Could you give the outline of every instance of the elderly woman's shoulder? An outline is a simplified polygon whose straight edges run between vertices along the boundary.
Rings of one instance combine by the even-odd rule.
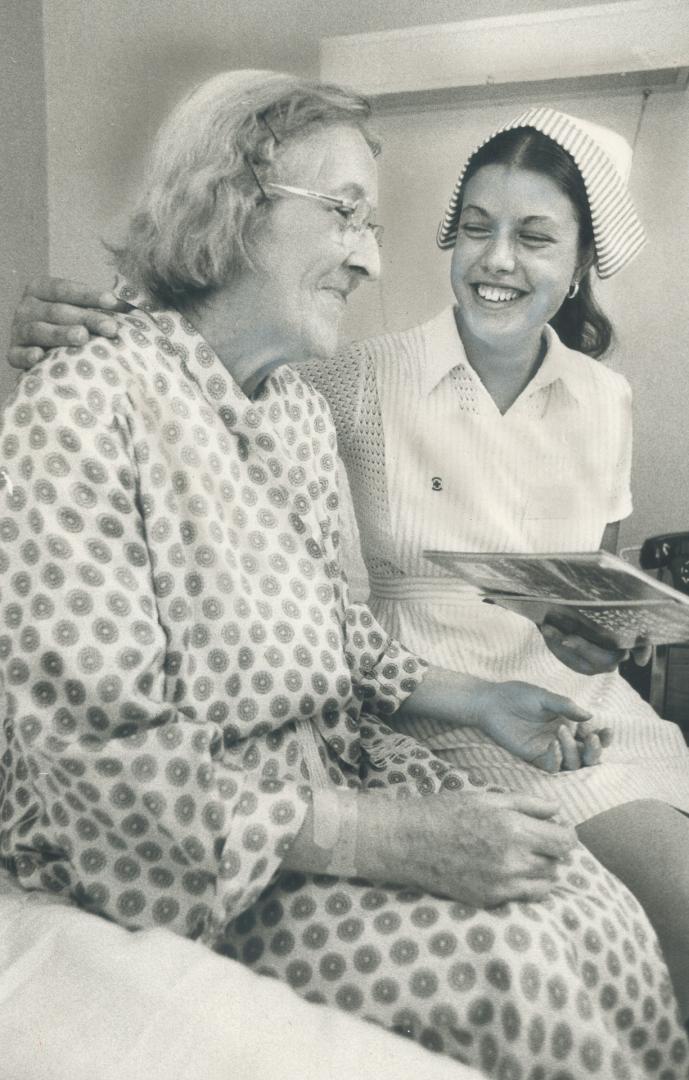
[[[28,407],[40,407],[57,417],[71,415],[75,407],[84,407],[95,417],[108,424],[115,413],[122,413],[131,399],[133,386],[154,392],[161,368],[173,369],[171,343],[148,316],[126,314],[117,316],[118,336],[114,338],[93,337],[84,345],[48,350],[42,361],[21,376],[13,393],[4,404],[4,428],[15,419],[18,423]]]
[[[150,317],[142,313],[113,315],[118,325],[118,335],[111,338],[93,336],[82,346],[63,347],[47,351],[45,358],[28,373],[40,376],[45,384],[54,383],[78,387],[82,384],[88,388],[98,385],[102,390],[121,388],[129,383],[132,378],[146,376],[153,381],[156,368],[175,352],[167,336]]]

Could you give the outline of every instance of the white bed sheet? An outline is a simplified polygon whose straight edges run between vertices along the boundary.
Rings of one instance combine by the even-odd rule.
[[[423,1080],[479,1080],[478,1073],[364,1022],[326,1008],[303,1002],[285,986],[162,929],[132,933],[49,896],[25,893],[8,875],[0,870],[0,1052],[3,1080],[321,1080],[395,1080],[413,1076]]]

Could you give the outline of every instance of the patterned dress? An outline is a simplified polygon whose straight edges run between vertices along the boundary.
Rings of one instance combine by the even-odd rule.
[[[562,345],[553,331],[548,333],[548,353],[539,371],[511,408],[502,416],[466,359],[450,308],[424,325],[352,345],[308,375],[329,400],[336,424],[340,451],[347,468],[370,585],[369,605],[379,622],[406,645],[440,666],[498,681],[523,680],[572,698],[612,731],[614,740],[598,767],[550,775],[515,757],[477,730],[424,719],[404,722],[403,730],[421,740],[443,759],[478,772],[485,781],[558,799],[566,816],[575,824],[611,807],[637,799],[661,799],[689,813],[689,756],[680,730],[655,713],[617,672],[588,676],[573,672],[551,654],[535,626],[514,613],[482,603],[471,588],[444,578],[444,571],[422,557],[425,549],[472,551],[585,551],[598,549],[606,525],[630,514],[631,404],[627,380],[599,363]]]
[[[5,698],[0,840],[3,857],[24,887],[58,893],[129,928],[164,926],[288,983],[301,995],[371,1019],[499,1077],[558,1080],[596,1074],[603,1078],[686,1077],[687,1047],[655,936],[634,898],[581,848],[563,866],[547,901],[479,910],[414,890],[284,871],[280,866],[303,820],[312,791],[300,731],[309,724],[331,783],[411,798],[481,785],[390,730],[383,721],[418,684],[424,664],[385,634],[365,606],[351,604],[339,564],[334,428],[324,399],[299,375],[286,368],[270,377],[254,401],[246,398],[196,330],[175,312],[156,310],[125,284],[119,292],[136,310],[120,319],[120,339],[54,353],[21,380],[0,432],[4,471],[0,523],[0,669]]]

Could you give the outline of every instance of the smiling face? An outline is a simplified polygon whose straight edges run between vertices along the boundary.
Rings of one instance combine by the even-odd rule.
[[[458,306],[458,323],[462,337],[500,351],[539,343],[544,326],[558,311],[574,278],[579,278],[588,266],[579,249],[579,224],[573,204],[554,182],[541,173],[502,164],[489,164],[478,169],[464,187],[458,233],[452,260],[451,279]]]
[[[343,231],[343,218],[337,210],[317,201],[294,196],[272,198],[252,252],[254,268],[241,275],[242,299],[254,313],[261,340],[259,349],[272,357],[267,367],[280,363],[300,363],[310,358],[330,356],[337,344],[338,330],[349,294],[363,281],[377,278],[380,269],[378,247],[370,230],[359,234]],[[351,201],[366,200],[373,209],[377,203],[377,170],[373,154],[359,130],[342,125],[318,129],[286,145],[277,158],[270,180],[299,187]]]

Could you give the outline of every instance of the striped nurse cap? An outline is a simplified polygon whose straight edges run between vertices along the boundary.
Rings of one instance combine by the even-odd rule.
[[[597,274],[601,278],[611,277],[632,260],[646,243],[646,236],[626,186],[631,166],[632,151],[625,139],[616,132],[547,107],[532,107],[494,132],[473,151],[461,171],[437,234],[437,244],[444,249],[453,247],[457,235],[462,182],[473,156],[499,133],[520,128],[532,128],[549,137],[571,155],[579,170],[585,185],[592,220]]]

